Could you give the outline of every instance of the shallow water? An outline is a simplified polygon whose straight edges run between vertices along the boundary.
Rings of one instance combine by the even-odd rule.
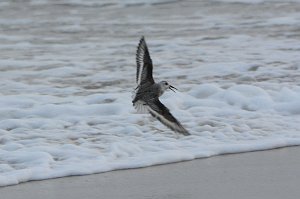
[[[221,154],[267,149],[300,144],[300,11],[300,1],[229,0],[217,1],[150,1],[134,0],[122,1],[70,0],[66,1],[26,0],[18,2],[1,1],[0,8],[0,185],[4,186],[32,180],[100,172],[116,169],[140,167],[204,157]],[[131,93],[135,85],[135,50],[141,35],[145,35],[154,64],[154,76],[158,81],[164,79],[179,89],[178,93],[166,93],[161,99],[192,134],[188,137],[180,137],[147,115],[136,114],[131,104]]]

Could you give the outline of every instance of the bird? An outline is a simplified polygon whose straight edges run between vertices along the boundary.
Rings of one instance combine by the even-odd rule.
[[[150,113],[153,117],[157,119],[163,124],[172,130],[186,136],[190,134],[175,117],[171,114],[169,110],[159,99],[160,95],[161,97],[165,91],[169,89],[175,92],[176,88],[168,83],[167,81],[161,81],[157,83],[154,81],[152,73],[153,71],[153,66],[149,51],[144,36],[142,36],[137,47],[136,56],[136,62],[137,66],[136,75],[136,80],[137,86],[135,89],[132,103],[135,108],[138,112],[146,112]]]

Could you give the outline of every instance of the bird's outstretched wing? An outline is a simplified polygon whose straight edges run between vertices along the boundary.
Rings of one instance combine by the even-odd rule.
[[[170,112],[168,108],[161,103],[158,98],[157,98],[147,102],[147,107],[149,112],[152,116],[156,118],[162,123],[166,126],[173,130],[173,131],[178,132],[184,135],[191,135]]]
[[[137,70],[136,77],[136,81],[138,86],[143,84],[148,83],[153,84],[154,82],[153,76],[152,75],[153,67],[152,62],[148,49],[148,48],[145,40],[143,36],[140,40],[137,50],[136,55]]]

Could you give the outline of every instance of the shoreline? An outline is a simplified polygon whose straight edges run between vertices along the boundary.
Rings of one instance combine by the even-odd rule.
[[[300,164],[300,147],[287,147],[277,149],[234,154],[228,154],[169,164],[159,165],[143,168],[118,170],[97,174],[81,176],[74,176],[37,181],[32,181],[0,188],[0,192],[1,196],[7,199],[42,198],[46,199],[59,198],[87,198],[91,199],[96,198],[131,198],[133,199],[148,198],[255,198],[273,199],[280,198],[296,198],[300,193],[298,186],[300,183],[300,174],[299,170]]]

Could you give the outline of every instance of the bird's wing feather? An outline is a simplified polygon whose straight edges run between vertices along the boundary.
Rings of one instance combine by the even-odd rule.
[[[139,85],[147,83],[153,84],[154,82],[153,76],[152,75],[153,67],[152,62],[148,49],[145,39],[142,37],[139,43],[137,50],[136,56],[137,70],[136,79],[137,85]]]
[[[170,112],[168,108],[161,103],[158,98],[157,98],[148,102],[147,105],[148,110],[151,115],[156,118],[162,123],[174,131],[181,133],[184,135],[190,135],[190,134],[181,124]]]

